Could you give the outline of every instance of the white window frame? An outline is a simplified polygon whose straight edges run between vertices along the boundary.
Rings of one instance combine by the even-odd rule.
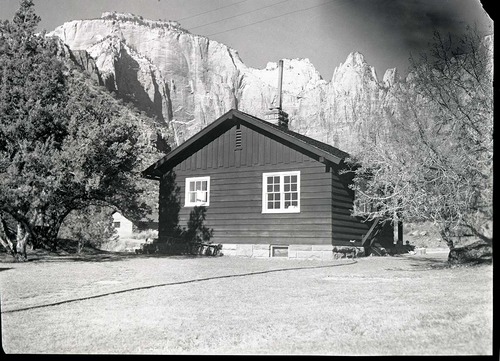
[[[185,207],[205,206],[209,206],[210,202],[210,176],[205,176],[203,177],[192,177],[186,178],[185,183]],[[190,195],[191,191],[189,186],[191,182],[195,182],[198,181],[206,181],[207,183],[207,188],[206,201],[199,201],[191,202],[190,199]]]
[[[300,199],[300,171],[286,171],[282,172],[277,172],[263,173],[262,188],[262,213],[300,213],[300,208],[301,204]],[[272,177],[280,176],[280,209],[268,209],[267,192],[267,177]],[[285,198],[284,195],[284,176],[297,176],[297,201],[298,205],[296,207],[284,209]]]

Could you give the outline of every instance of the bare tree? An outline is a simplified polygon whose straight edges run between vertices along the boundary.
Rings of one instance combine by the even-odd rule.
[[[392,131],[376,143],[367,140],[355,160],[361,165],[356,171],[354,190],[356,194],[355,214],[371,219],[378,217],[395,220],[429,220],[438,226],[442,237],[451,249],[454,245],[453,235],[473,234],[490,245],[492,241],[493,142],[493,59],[492,36],[482,38],[475,29],[470,28],[457,40],[451,37],[444,38],[436,31],[431,50],[415,58],[411,57],[411,71],[406,83],[401,83],[396,95],[396,109],[389,116]]]

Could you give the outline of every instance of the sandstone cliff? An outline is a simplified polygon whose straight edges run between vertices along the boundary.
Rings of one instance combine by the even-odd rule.
[[[255,69],[245,65],[235,50],[205,37],[192,34],[185,30],[176,22],[146,20],[130,14],[104,13],[100,19],[67,22],[48,35],[58,36],[73,52],[77,61],[110,90],[115,92],[164,124],[173,135],[176,146],[230,109],[235,108],[262,118],[276,99],[278,72],[277,63],[271,62],[263,69]],[[348,55],[346,61],[336,68],[330,81],[323,80],[308,59],[284,59],[283,108],[290,116],[290,129],[336,146],[348,152],[355,151],[357,145],[370,131],[369,123],[383,119],[383,114],[391,103],[391,93],[394,86],[400,79],[395,69],[388,69],[380,83],[373,67],[366,62],[362,54],[355,52]],[[89,69],[95,64],[96,69]]]

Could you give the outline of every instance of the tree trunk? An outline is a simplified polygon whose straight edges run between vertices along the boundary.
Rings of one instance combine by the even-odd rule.
[[[24,228],[21,223],[17,224],[16,246],[16,256],[19,261],[27,261],[26,245],[29,238],[29,232],[27,232]]]
[[[9,254],[16,259],[16,248],[11,240],[7,230],[7,226],[0,212],[0,242],[5,249],[6,249]]]
[[[80,254],[83,249],[85,245],[85,240],[81,238],[78,240],[77,247],[77,253]]]
[[[445,226],[444,228],[440,230],[440,234],[442,238],[446,243],[449,249],[452,250],[454,247],[454,243],[450,234],[449,227]]]
[[[491,246],[492,244],[492,236],[491,238],[484,234],[484,232],[479,231],[474,227],[470,225],[467,225],[468,229],[476,236],[485,243]]]
[[[16,250],[12,245],[11,247],[12,242],[9,241],[8,238],[4,238],[4,236],[0,235],[0,243],[7,251],[12,257],[16,258]]]

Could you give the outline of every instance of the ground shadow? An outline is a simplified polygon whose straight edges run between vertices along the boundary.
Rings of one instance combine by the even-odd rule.
[[[29,255],[27,262],[41,263],[58,262],[89,262],[87,263],[113,262],[122,261],[130,259],[163,258],[178,259],[188,259],[205,257],[202,255],[198,255],[184,254],[180,255],[172,254],[163,254],[159,253],[153,254],[137,254],[129,252],[116,252],[102,251],[102,253],[84,254],[77,255],[73,254],[67,255],[48,254]],[[0,260],[0,263],[14,263],[14,261],[4,260]],[[0,271],[4,271],[12,268],[0,268]]]
[[[419,271],[441,269],[449,269],[452,265],[448,261],[447,256],[439,255],[412,256],[409,255],[396,255],[392,256],[385,256],[400,260],[404,263],[399,267],[387,268],[384,270],[393,271]]]
[[[45,255],[35,256],[31,255],[28,259],[27,262],[85,262],[106,262],[121,261],[125,259],[129,258],[134,255],[132,254],[112,253],[114,254],[102,254],[80,255]]]

